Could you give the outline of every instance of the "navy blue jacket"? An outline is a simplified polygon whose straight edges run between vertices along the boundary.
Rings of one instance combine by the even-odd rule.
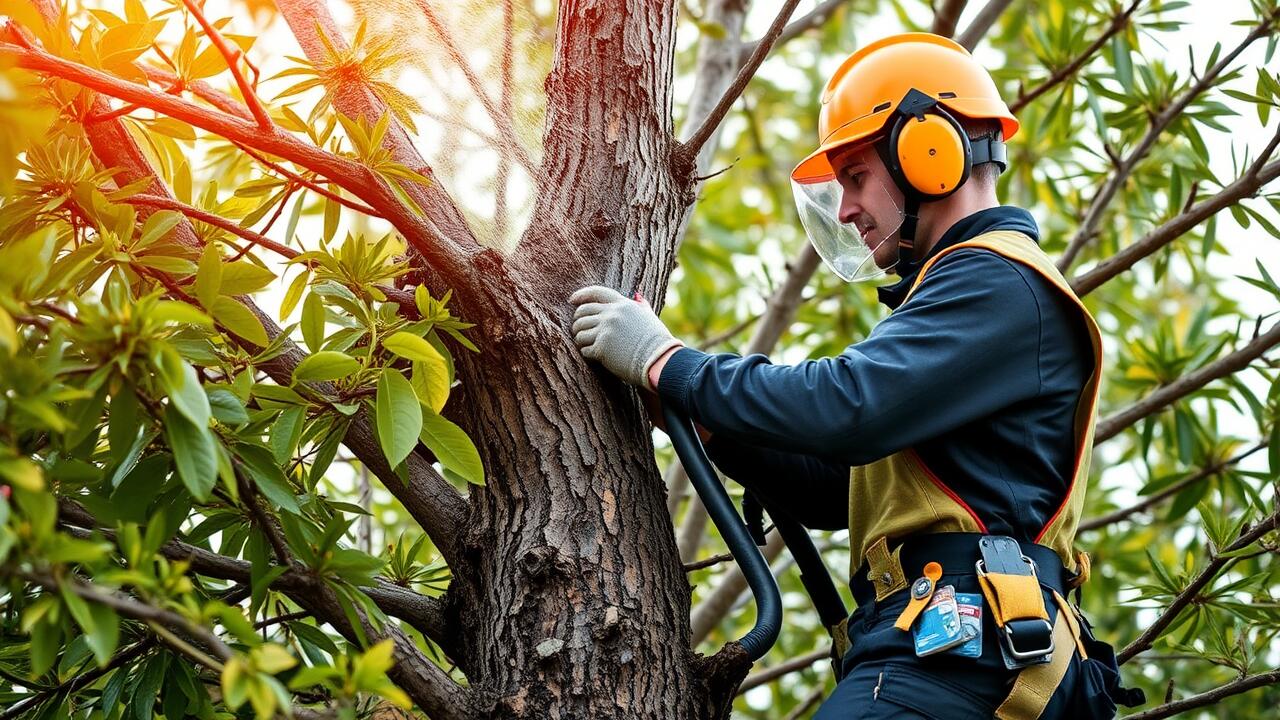
[[[1074,469],[1073,412],[1094,363],[1085,327],[1072,303],[1033,269],[984,249],[958,249],[936,263],[906,304],[902,302],[924,260],[946,248],[993,229],[1018,230],[1039,241],[1039,231],[1029,212],[1005,205],[974,213],[949,228],[924,259],[894,285],[879,288],[880,300],[894,310],[863,340],[850,345],[837,357],[808,360],[793,366],[774,365],[763,355],[709,354],[685,347],[672,355],[661,372],[658,393],[714,433],[707,451],[723,472],[810,527],[835,530],[847,527],[849,469],[909,447],[982,518],[990,531],[1030,542],[1063,501]]]

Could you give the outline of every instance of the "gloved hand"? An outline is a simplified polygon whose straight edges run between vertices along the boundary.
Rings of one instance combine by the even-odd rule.
[[[586,358],[599,361],[611,372],[630,384],[645,388],[650,388],[647,376],[649,366],[668,350],[684,344],[671,334],[646,301],[629,299],[613,289],[602,286],[587,286],[576,291],[568,300],[577,307],[572,328],[575,343]]]

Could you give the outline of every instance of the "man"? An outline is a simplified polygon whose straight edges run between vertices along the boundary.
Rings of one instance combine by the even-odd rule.
[[[1007,163],[1003,141],[1019,129],[987,72],[961,46],[937,35],[914,33],[884,38],[850,55],[828,82],[822,96],[819,148],[792,171],[793,191],[809,239],[832,270],[848,281],[894,272],[899,280],[877,291],[892,313],[866,337],[837,356],[782,367],[759,355],[707,354],[682,346],[645,303],[597,285],[575,292],[574,338],[585,356],[685,412],[710,433],[709,454],[726,473],[757,493],[773,511],[785,512],[809,527],[850,530],[851,586],[858,608],[848,620],[842,680],[816,718],[1112,718],[1116,702],[1141,700],[1121,689],[1111,648],[1094,640],[1066,596],[1088,577],[1087,559],[1072,545],[1083,502],[1096,408],[1102,345],[1094,321],[1038,246],[1039,230],[1027,211],[998,204],[994,182]]]

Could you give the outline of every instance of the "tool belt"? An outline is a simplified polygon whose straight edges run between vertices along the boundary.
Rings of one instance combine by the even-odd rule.
[[[909,601],[895,621],[895,627],[907,632],[926,608],[942,575],[975,575],[996,629],[1005,668],[1017,671],[1010,693],[996,711],[996,720],[1034,720],[1040,716],[1064,678],[1076,653],[1086,664],[1070,717],[1113,717],[1116,703],[1132,706],[1145,701],[1140,690],[1122,689],[1112,647],[1094,639],[1082,614],[1065,597],[1088,578],[1087,556],[1081,557],[1079,574],[1066,569],[1057,553],[1042,544],[1016,542],[1013,538],[975,533],[940,533],[910,537],[891,551],[883,537],[867,550],[865,560],[849,584],[859,606],[909,591]],[[1058,610],[1052,623],[1042,590],[1047,590]]]

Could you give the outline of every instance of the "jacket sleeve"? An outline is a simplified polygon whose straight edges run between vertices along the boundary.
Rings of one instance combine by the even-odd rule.
[[[713,435],[706,447],[708,455],[722,472],[758,496],[767,509],[776,509],[785,513],[806,527],[821,530],[840,530],[848,527],[848,499],[849,465],[818,457],[786,452],[742,443],[720,435]]]
[[[1040,390],[1039,352],[1041,327],[1040,312],[1033,291],[1010,261],[983,248],[953,251],[937,262],[909,300],[877,325],[865,340],[848,346],[839,356],[807,361],[791,366],[773,364],[763,355],[708,354],[684,347],[671,356],[661,374],[658,393],[718,436],[787,452],[819,456],[853,465],[865,464],[969,423],[1015,403],[1034,397]]]

